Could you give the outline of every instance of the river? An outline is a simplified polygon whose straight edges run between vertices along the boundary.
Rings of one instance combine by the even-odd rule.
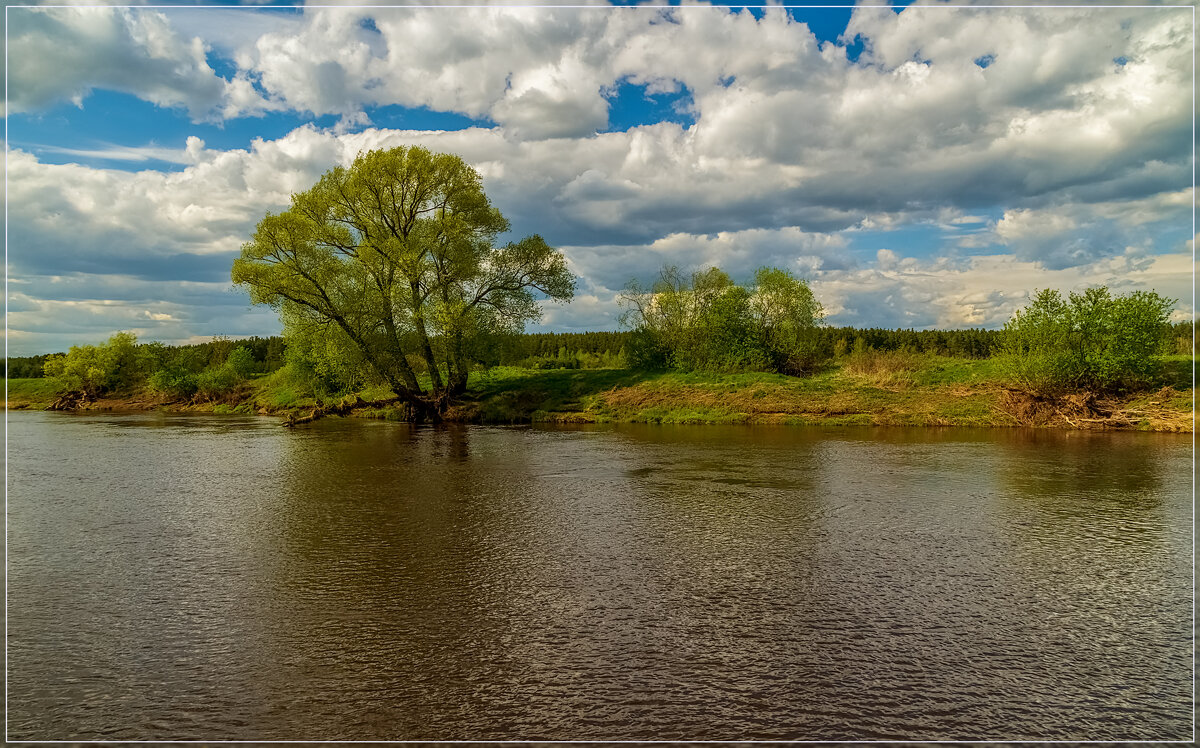
[[[420,428],[395,423],[328,419],[291,431],[264,417],[10,413],[8,419],[8,727],[10,739],[944,739],[1181,740],[1192,736],[1192,444],[1190,435],[1016,430],[720,427]]]

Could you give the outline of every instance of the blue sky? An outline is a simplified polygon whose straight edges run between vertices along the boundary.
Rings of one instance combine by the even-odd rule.
[[[540,330],[615,329],[617,291],[631,278],[647,279],[666,263],[695,268],[716,264],[743,278],[760,265],[785,266],[810,280],[832,323],[890,327],[997,327],[1039,287],[1152,289],[1179,299],[1177,318],[1192,315],[1191,14],[1190,8],[934,8],[919,4],[889,8],[338,8],[13,8],[9,9],[8,194],[9,346],[14,355],[64,349],[124,330],[167,342],[279,332],[278,320],[228,283],[228,267],[259,218],[362,149],[413,143],[460,154],[481,171],[486,190],[520,235],[538,232],[563,250],[579,280],[579,297],[569,306],[547,306]]]

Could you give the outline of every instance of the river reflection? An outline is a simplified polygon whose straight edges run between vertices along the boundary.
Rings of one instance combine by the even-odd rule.
[[[438,428],[331,419],[289,432],[265,419],[13,414],[10,441],[10,737],[22,739],[469,739],[473,738],[1178,739],[1190,736],[1190,439],[1170,436],[1017,431],[680,427]]]

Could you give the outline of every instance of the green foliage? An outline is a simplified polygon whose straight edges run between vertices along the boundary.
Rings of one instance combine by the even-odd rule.
[[[1172,324],[1168,331],[1168,352],[1175,355],[1194,355],[1196,348],[1196,329],[1194,321],[1185,321]]]
[[[147,385],[152,391],[175,398],[186,398],[191,396],[197,391],[197,378],[196,374],[180,366],[172,365],[153,372],[148,379]]]
[[[239,346],[230,352],[224,363],[224,367],[229,369],[232,373],[240,379],[247,379],[255,369],[255,360],[250,350],[243,346]]]
[[[216,400],[233,392],[238,385],[245,381],[253,367],[253,356],[246,347],[237,347],[227,353],[222,363],[209,366],[194,377],[196,393],[200,398],[207,400]]]
[[[45,376],[55,379],[65,390],[81,390],[93,396],[121,389],[125,389],[139,383],[144,374],[139,360],[135,335],[127,332],[117,332],[106,342],[98,345],[72,346],[68,353],[48,357],[44,364]]]
[[[198,398],[202,400],[215,400],[230,394],[255,371],[257,363],[248,347],[240,346],[227,350],[216,349],[220,355],[212,355],[213,348],[198,350],[194,347],[170,349],[157,343],[144,347],[143,357],[157,366],[147,379],[147,385],[150,390],[175,399]],[[205,360],[215,362],[207,366],[203,364]]]
[[[320,325],[302,317],[285,324],[288,332],[284,371],[289,381],[317,397],[324,398],[355,391],[378,379],[367,362],[362,351],[344,336],[327,331]]]
[[[671,368],[672,352],[665,336],[647,326],[643,325],[633,329],[627,349],[627,356],[628,364],[631,368],[649,371],[662,371]]]
[[[146,367],[151,373],[147,380],[147,386],[154,392],[175,399],[183,399],[192,397],[197,391],[197,376],[204,367],[204,362],[210,359],[207,350],[196,346],[168,347],[158,343],[152,343],[142,347],[141,354]]]
[[[1148,385],[1156,374],[1157,356],[1163,352],[1168,327],[1167,318],[1175,302],[1155,293],[1139,291],[1114,297],[1105,286],[1063,296],[1052,288],[1040,292],[1026,308],[1017,312],[1004,328],[1001,349],[1005,368],[1011,380],[1032,391],[1052,394],[1072,390],[1107,392],[1135,389]]]
[[[252,303],[267,304],[282,311],[287,338],[321,336],[333,350],[358,350],[357,363],[365,363],[400,396],[427,412],[443,408],[449,397],[464,391],[472,362],[494,337],[521,331],[525,323],[541,317],[535,291],[554,301],[568,301],[575,286],[562,255],[535,235],[497,248],[494,240],[510,226],[484,195],[479,174],[458,156],[432,153],[418,146],[361,153],[350,167],[337,167],[325,173],[310,190],[294,195],[290,209],[264,217],[232,267],[232,280],[249,291]],[[423,360],[431,391],[424,389],[411,362],[414,357]],[[329,359],[311,344],[314,364]]]
[[[986,358],[990,356],[1000,337],[1000,331],[980,329],[930,330],[837,327],[818,327],[810,332],[821,355],[839,359],[849,353],[858,340],[862,340],[863,350],[869,349],[879,351],[901,351],[968,358]]]
[[[581,368],[619,368],[625,365],[623,351],[633,333],[626,331],[596,331],[590,332],[556,333],[530,333],[509,336],[498,340],[490,348],[495,354],[494,366],[525,366],[527,361],[546,359],[557,359],[560,351],[564,350],[581,361]],[[597,366],[590,365],[591,361],[597,361]]]
[[[794,277],[789,271],[775,268],[762,268],[757,271],[751,302],[765,348],[771,358],[772,368],[778,372],[796,375],[813,372],[829,356],[819,344],[815,332],[823,317],[823,309],[805,282]]]
[[[207,347],[208,356],[207,359],[207,367],[219,367],[223,365],[234,348],[234,342],[226,336],[214,336]]]
[[[46,360],[52,355],[62,355],[60,354],[42,354],[34,356],[6,358],[5,363],[5,377],[11,379],[40,378],[44,377],[44,369]]]
[[[629,364],[641,368],[716,371],[783,371],[795,374],[810,369],[823,357],[811,334],[822,317],[821,308],[806,284],[783,269],[761,268],[750,286],[736,285],[726,273],[714,267],[685,276],[677,268],[669,267],[662,271],[658,280],[648,289],[632,281],[622,295],[623,322],[635,330],[629,344]]]
[[[196,392],[199,397],[206,400],[214,400],[231,392],[241,380],[234,371],[225,366],[207,368],[195,377]]]

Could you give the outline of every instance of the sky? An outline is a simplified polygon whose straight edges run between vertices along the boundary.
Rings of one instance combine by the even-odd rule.
[[[9,7],[7,13],[6,191],[9,354],[32,355],[104,340],[119,329],[168,343],[280,333],[278,318],[229,282],[230,265],[260,219],[361,151],[409,144],[460,155],[480,172],[488,196],[512,223],[511,240],[537,233],[562,251],[578,281],[572,304],[546,304],[538,331],[619,330],[616,295],[632,279],[651,281],[665,264],[697,269],[715,265],[744,281],[763,265],[787,268],[810,282],[832,325],[917,328],[1001,327],[1039,288],[1152,290],[1178,300],[1174,320],[1192,319],[1194,10],[1189,6],[976,7],[939,3],[823,8],[595,5],[579,8],[500,4],[469,7],[354,7],[324,2],[325,7]]]

